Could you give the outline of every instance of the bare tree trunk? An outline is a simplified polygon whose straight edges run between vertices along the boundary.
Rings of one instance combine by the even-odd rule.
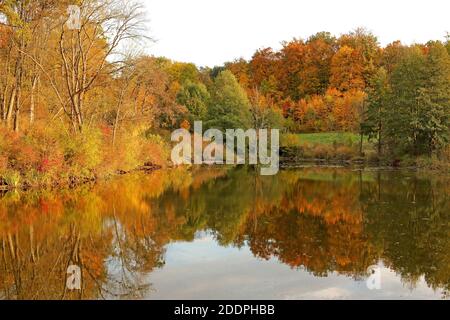
[[[14,131],[17,132],[19,131],[19,120],[21,104],[21,91],[22,87],[23,67],[25,50],[26,46],[24,37],[22,34],[19,51],[19,56],[16,65],[15,75],[16,79],[16,83],[15,87],[16,93],[15,97],[14,118]]]
[[[380,121],[378,131],[378,149],[377,147],[378,158],[382,157],[381,156],[382,146],[382,125]]]
[[[118,111],[117,109],[116,116],[113,128],[113,137],[112,142],[113,148],[115,145],[117,132],[119,120],[119,118],[120,108]]]
[[[15,107],[14,118],[14,130],[15,132],[19,132],[20,111],[21,105],[21,91],[20,86],[17,90]]]
[[[360,112],[360,140],[359,153],[362,158],[363,155],[363,146],[364,134],[363,125],[365,118],[365,98],[363,98],[363,99]]]
[[[16,258],[16,252],[14,246],[13,239],[11,233],[8,233],[8,241],[10,252],[10,254],[13,260],[14,259]]]
[[[113,129],[113,142],[112,140],[113,148],[115,145],[116,137],[119,123],[120,117],[121,106],[122,106],[126,88],[127,86],[127,82],[122,88],[120,94],[117,106],[116,115],[114,124]]]
[[[362,157],[363,153],[363,141],[364,135],[362,129],[360,132],[360,146],[359,150],[360,148],[359,152]]]
[[[30,125],[34,125],[33,124],[35,120],[35,92],[39,79],[39,78],[36,74],[33,78],[32,83],[30,97]]]
[[[29,230],[30,243],[30,247],[32,262],[35,263],[36,261],[35,251],[34,240],[34,229],[32,225],[30,225]]]
[[[2,99],[0,109],[0,119],[1,121],[5,121],[6,117],[7,105],[7,99],[8,93],[7,86],[5,86],[5,87],[2,94]]]
[[[10,84],[9,82],[11,53],[11,47],[8,51],[5,68],[5,73],[6,77],[5,84],[3,91],[3,96],[1,104],[1,110],[0,114],[1,120],[5,121],[6,120],[7,106],[8,89]]]
[[[6,105],[7,86],[6,88],[6,85],[2,95],[0,109],[0,120],[4,121],[5,117]]]
[[[5,117],[6,126],[9,128],[11,127],[11,123],[14,105],[17,92],[16,87],[14,87],[12,91],[10,96],[10,100],[8,106]]]

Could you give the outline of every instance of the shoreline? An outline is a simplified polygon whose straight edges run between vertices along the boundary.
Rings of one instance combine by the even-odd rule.
[[[450,174],[450,167],[436,169],[428,166],[410,165],[402,165],[401,163],[394,165],[383,164],[383,161],[375,162],[371,162],[364,159],[350,160],[329,159],[311,158],[313,159],[305,158],[280,158],[280,168],[289,169],[306,167],[329,168],[344,168],[355,169],[388,170],[392,171],[399,170],[407,170],[419,172],[437,172],[445,174]]]
[[[136,172],[142,172],[146,174],[149,174],[159,170],[163,169],[163,166],[157,165],[151,165],[147,164],[139,167],[135,169],[127,171],[123,170],[119,170],[114,173],[112,173],[102,176],[96,176],[91,178],[83,177],[71,177],[69,181],[54,181],[50,184],[34,185],[31,184],[26,181],[22,183],[15,187],[9,186],[5,183],[4,179],[0,176],[0,192],[5,193],[16,190],[26,191],[31,190],[42,188],[47,188],[52,189],[62,187],[71,189],[79,186],[86,185],[90,183],[95,183],[99,181],[105,181],[111,178],[130,174]]]
[[[404,166],[382,165],[378,163],[374,163],[358,160],[314,159],[300,159],[284,158],[280,157],[280,169],[284,170],[308,168],[337,168],[359,170],[382,171],[410,171],[419,173],[430,172],[434,173],[438,172],[445,175],[450,175],[450,169],[435,169],[426,167],[414,166]],[[52,189],[60,187],[70,189],[91,183],[94,184],[100,181],[106,181],[114,177],[118,177],[138,172],[146,174],[150,174],[164,168],[163,166],[157,165],[151,165],[147,164],[132,170],[127,171],[123,170],[119,170],[114,173],[99,177],[88,178],[84,177],[74,177],[69,181],[57,181],[50,184],[35,185],[25,182],[16,187],[9,187],[0,176],[0,193],[7,193],[16,190],[27,191],[41,188],[46,189]],[[166,169],[173,169],[173,166],[167,166]]]

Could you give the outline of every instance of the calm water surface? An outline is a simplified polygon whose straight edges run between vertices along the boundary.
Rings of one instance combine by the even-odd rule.
[[[91,186],[57,191],[11,192],[0,196],[0,298],[7,299],[316,299],[398,299],[442,299],[450,297],[450,178],[442,177],[432,178],[407,172],[355,171],[343,169],[310,168],[285,170],[274,177],[261,177],[250,168],[225,169],[211,168],[191,171],[184,169],[157,172],[150,175],[129,175]],[[80,265],[82,273],[82,291],[66,290],[66,270],[69,265]],[[368,267],[376,264],[381,272],[381,290],[369,290],[366,284]]]

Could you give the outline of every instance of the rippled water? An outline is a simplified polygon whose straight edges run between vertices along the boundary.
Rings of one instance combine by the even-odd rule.
[[[109,299],[132,298],[155,299],[362,299],[423,298],[440,299],[449,297],[450,279],[450,179],[443,177],[432,178],[408,172],[354,171],[343,169],[310,168],[285,170],[273,177],[261,177],[254,169],[242,167],[235,169],[213,168],[190,171],[186,169],[156,172],[150,175],[130,175],[93,185],[70,190],[7,193],[0,198],[0,297],[8,299]],[[68,290],[66,286],[68,265],[81,266],[82,290]],[[369,290],[367,283],[369,266],[376,266],[379,289]]]

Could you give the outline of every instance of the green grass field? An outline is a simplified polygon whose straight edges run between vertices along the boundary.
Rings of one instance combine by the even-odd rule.
[[[359,144],[360,140],[360,136],[357,134],[345,132],[329,132],[325,133],[319,133],[297,134],[286,134],[281,137],[282,145],[289,146],[302,145],[306,144],[319,145],[333,145],[334,143],[341,144],[350,145],[354,145]],[[367,136],[364,139],[364,144],[368,143]]]

